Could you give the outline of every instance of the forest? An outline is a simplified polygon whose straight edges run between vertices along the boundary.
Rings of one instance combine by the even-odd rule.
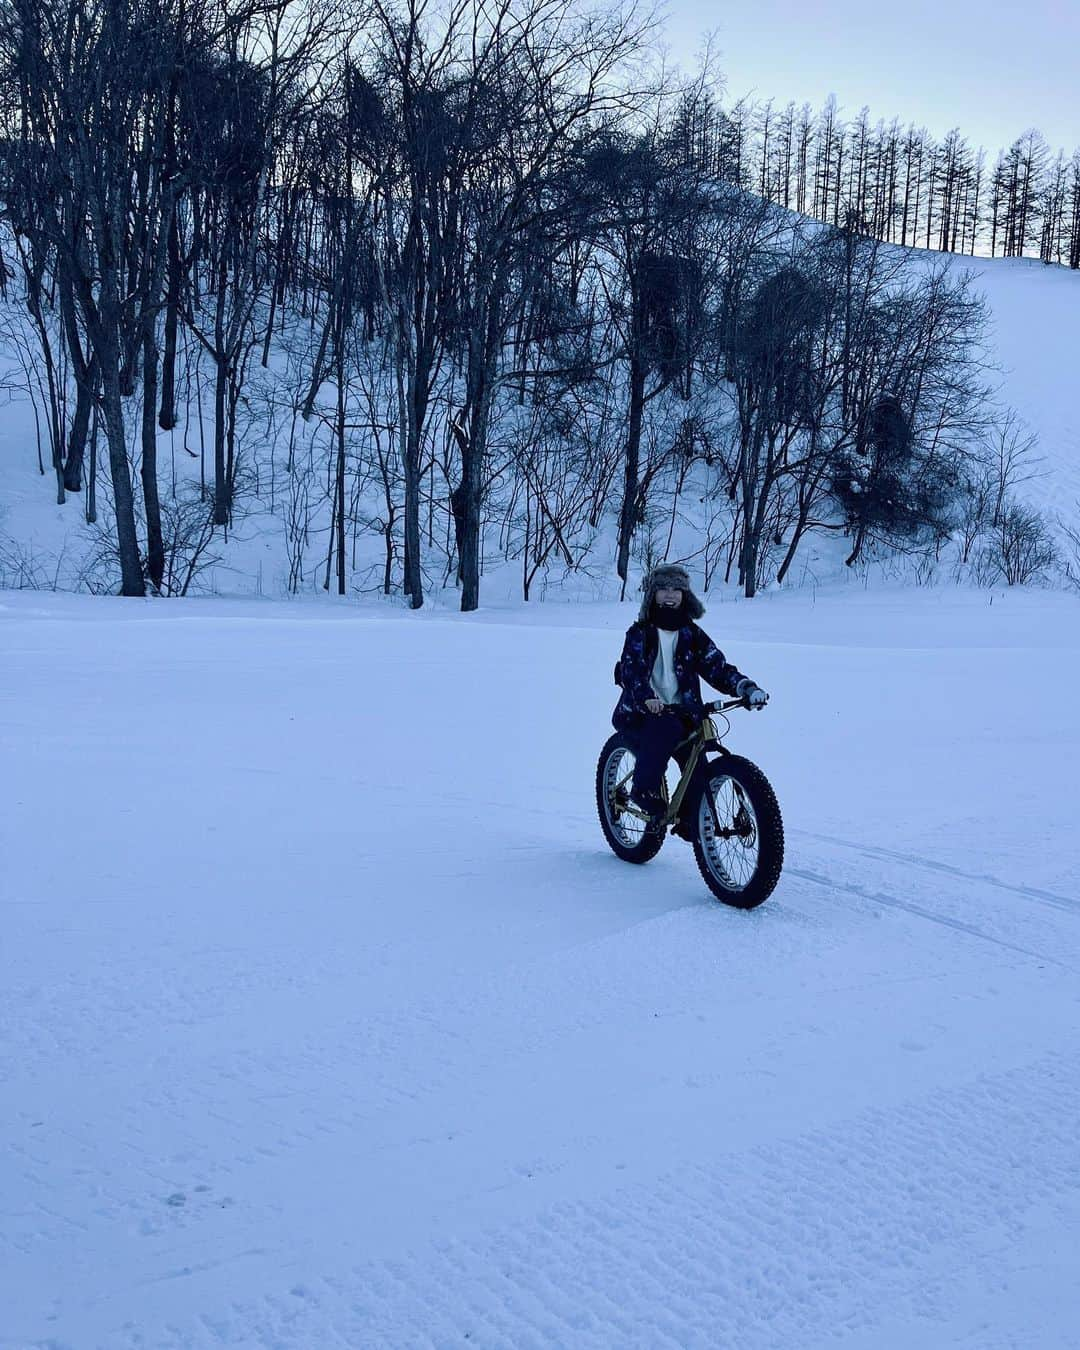
[[[905,246],[994,257],[1034,257],[1080,269],[1080,150],[1053,152],[1038,129],[1028,129],[989,163],[985,147],[975,146],[955,127],[938,141],[923,128],[900,126],[898,119],[872,124],[865,106],[853,121],[845,123],[832,97],[816,115],[810,107],[741,100],[728,110],[702,108],[692,129],[698,157],[767,200],[837,227],[853,213],[860,232]]]
[[[486,569],[512,565],[526,601],[549,575],[616,575],[624,591],[634,569],[675,554],[747,595],[786,579],[810,535],[839,537],[848,565],[887,555],[981,580],[1035,581],[1060,561],[1051,524],[1014,495],[1036,453],[1032,436],[998,398],[984,347],[987,309],[964,272],[925,250],[1021,256],[1080,267],[1080,157],[1053,156],[1034,131],[987,163],[956,130],[937,143],[923,131],[790,106],[724,104],[719,71],[671,72],[655,61],[656,21],[632,7],[551,1],[416,0],[0,0],[0,354],[8,397],[32,404],[40,470],[57,502],[83,517],[87,545],[74,584],[133,596],[190,594],[244,522],[271,521],[284,556],[284,590],[395,594],[417,609],[436,588],[457,587],[462,610],[476,610]],[[35,584],[11,545],[0,561],[19,584]]]

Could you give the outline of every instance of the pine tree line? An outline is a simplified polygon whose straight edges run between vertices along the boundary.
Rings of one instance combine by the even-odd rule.
[[[866,107],[851,121],[844,121],[832,97],[822,109],[741,101],[727,110],[715,105],[699,107],[687,132],[688,144],[707,168],[781,206],[837,226],[850,219],[861,230],[882,241],[952,253],[1010,257],[1035,256],[1045,262],[1080,267],[1080,150],[1053,153],[1040,132],[1029,129],[989,164],[984,148],[974,146],[955,128],[938,141],[923,128],[902,127],[897,119],[872,123]]]

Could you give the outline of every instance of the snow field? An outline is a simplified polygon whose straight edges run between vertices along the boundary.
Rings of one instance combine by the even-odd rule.
[[[760,763],[776,787],[788,827],[788,868],[773,899],[748,915],[715,904],[678,839],[643,869],[608,854],[594,817],[592,775],[615,695],[609,673],[632,607],[582,606],[448,618],[319,606],[0,595],[0,737],[6,771],[0,827],[0,894],[5,926],[0,1347],[71,1348],[530,1346],[1076,1350],[1080,1175],[1074,1125],[1080,1108],[1080,847],[1075,828],[1077,602],[1059,595],[851,592],[712,605],[704,627],[774,698],[764,715],[733,717],[731,745]]]
[[[986,294],[992,313],[990,348],[1001,371],[1004,397],[1039,437],[1037,477],[1019,487],[1018,495],[1074,527],[1080,523],[1080,432],[1071,393],[1075,381],[1072,369],[1080,333],[1080,273],[1027,260],[986,260],[974,263],[975,285]]]

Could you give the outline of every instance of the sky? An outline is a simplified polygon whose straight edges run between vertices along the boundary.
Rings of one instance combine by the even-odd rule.
[[[789,0],[750,0],[741,4],[668,0],[666,30],[671,57],[692,68],[703,34],[712,31],[729,101],[751,92],[779,103],[808,101],[816,110],[832,92],[848,116],[868,104],[873,119],[912,121],[939,137],[955,125],[972,142],[993,150],[1009,144],[1031,126],[1041,130],[1053,148],[1080,148],[1080,101],[1076,92],[1080,69],[1080,0],[1033,0],[996,11],[983,0],[910,0],[903,6],[841,0],[812,4]]]

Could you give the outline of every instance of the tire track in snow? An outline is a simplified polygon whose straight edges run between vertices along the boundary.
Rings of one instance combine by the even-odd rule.
[[[841,881],[803,868],[785,867],[783,874],[793,876],[832,891],[852,895],[883,906],[908,913],[932,923],[978,938],[1000,948],[1055,965],[1074,974],[1080,974],[1075,968],[1058,957],[999,938],[967,922],[938,914],[919,905],[880,891],[872,890],[855,883]]]
[[[827,834],[789,827],[789,834],[854,851],[873,858],[899,862],[960,880],[969,881],[1040,901],[1065,912],[1080,915],[1080,900],[1066,896],[1041,888],[1006,882],[990,874],[972,872],[913,853],[868,845]]]

